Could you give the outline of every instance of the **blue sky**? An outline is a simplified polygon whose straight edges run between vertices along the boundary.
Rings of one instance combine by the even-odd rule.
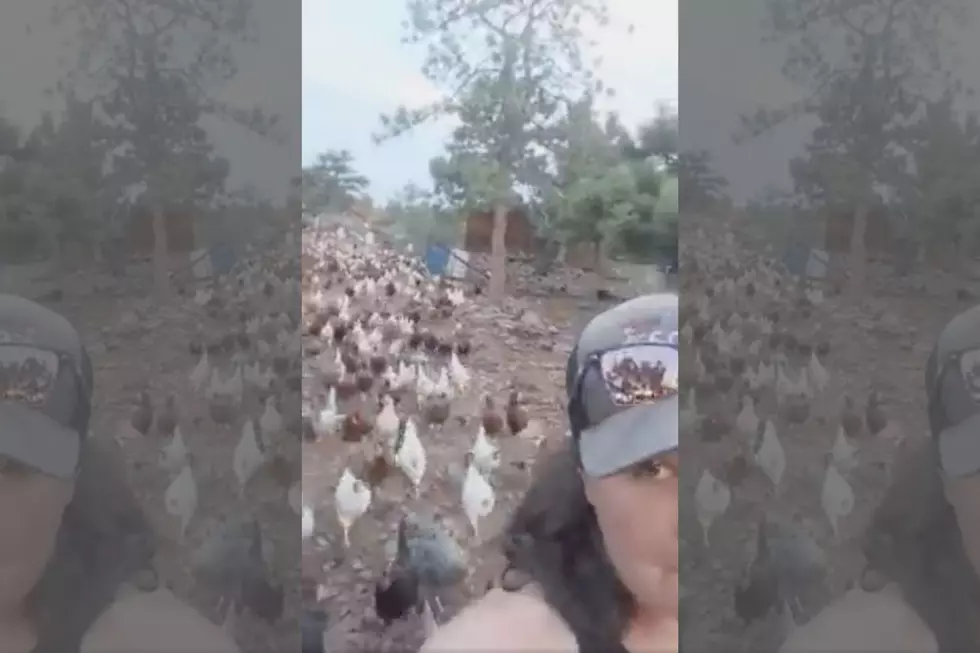
[[[304,164],[313,160],[317,153],[327,149],[348,149],[355,155],[357,168],[371,180],[370,193],[378,200],[390,197],[408,183],[429,184],[428,160],[441,153],[449,130],[445,123],[428,125],[389,143],[375,146],[370,137],[379,128],[379,116],[401,104],[420,105],[439,95],[418,72],[423,53],[400,43],[405,15],[405,0],[373,0],[353,3],[348,0],[303,0],[303,111],[302,146]],[[678,82],[678,0],[608,0],[614,23],[605,31],[594,34],[603,63],[598,75],[617,92],[615,97],[604,101],[603,109],[617,111],[627,125],[634,126],[652,115],[658,102],[676,102]],[[633,23],[635,31],[630,36],[625,27]]]

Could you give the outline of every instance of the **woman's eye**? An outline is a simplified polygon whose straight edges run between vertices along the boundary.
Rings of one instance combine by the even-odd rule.
[[[0,477],[14,478],[28,475],[31,471],[28,467],[16,461],[6,458],[0,457]]]
[[[656,480],[663,480],[669,478],[673,475],[673,471],[669,466],[657,461],[649,461],[637,465],[634,471],[634,475],[640,477],[648,478]]]

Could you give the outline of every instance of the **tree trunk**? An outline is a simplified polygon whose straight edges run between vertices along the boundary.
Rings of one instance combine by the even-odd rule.
[[[492,239],[491,240],[491,274],[489,286],[489,296],[492,301],[502,301],[506,287],[506,265],[507,259],[506,238],[508,210],[506,205],[501,203],[494,206]]]
[[[152,223],[154,238],[153,267],[154,284],[158,297],[164,297],[170,293],[169,273],[170,271],[169,250],[166,225],[166,216],[162,207],[155,205],[152,210]]]
[[[850,247],[850,279],[849,290],[853,299],[862,299],[865,289],[867,270],[867,259],[865,241],[867,227],[868,209],[864,206],[859,206],[855,213],[852,228]]]

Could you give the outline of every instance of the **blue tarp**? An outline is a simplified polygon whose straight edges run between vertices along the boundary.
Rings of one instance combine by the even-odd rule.
[[[787,270],[793,275],[811,279],[822,279],[827,275],[828,257],[825,251],[813,248],[803,243],[792,243],[788,248],[784,260]]]
[[[810,255],[811,248],[807,245],[802,243],[791,243],[787,249],[784,259],[784,263],[789,273],[796,276],[802,276],[806,273],[806,268]]]
[[[235,249],[231,243],[224,242],[212,246],[209,251],[209,255],[213,273],[217,275],[221,275],[229,273],[236,262],[237,256]]]
[[[433,244],[428,246],[425,255],[424,261],[426,268],[431,275],[442,275],[447,267],[451,253],[449,249],[442,246]]]

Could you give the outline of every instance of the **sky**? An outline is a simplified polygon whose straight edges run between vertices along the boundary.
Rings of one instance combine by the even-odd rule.
[[[401,44],[401,23],[405,18],[405,0],[372,0],[363,3],[346,0],[303,0],[303,113],[302,148],[304,164],[313,161],[317,154],[328,149],[350,149],[358,170],[372,181],[369,191],[376,201],[388,199],[409,183],[429,186],[428,162],[443,151],[449,128],[445,123],[427,125],[393,141],[375,146],[371,136],[380,128],[379,116],[402,104],[421,105],[440,95],[419,73],[424,52]],[[613,24],[593,35],[598,44],[596,54],[604,60],[597,74],[616,91],[616,97],[604,100],[603,110],[618,112],[626,125],[633,127],[652,116],[660,102],[676,103],[678,92],[678,0],[608,0]],[[635,27],[631,36],[626,29],[631,24]]]

